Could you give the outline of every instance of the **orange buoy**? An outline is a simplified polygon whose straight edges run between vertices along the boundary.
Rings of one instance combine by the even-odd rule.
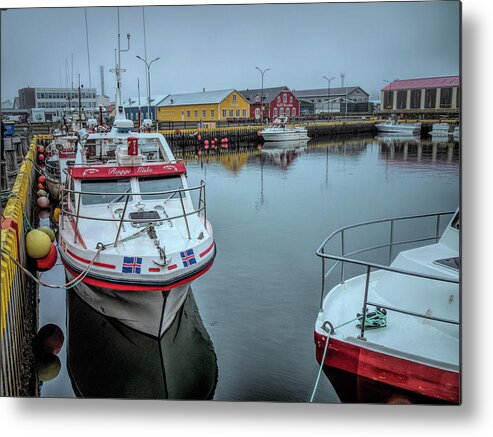
[[[45,146],[39,145],[37,149],[40,153],[44,153],[45,150],[44,147]]]
[[[58,355],[63,345],[64,341],[64,336],[63,332],[59,326],[49,323],[51,324],[44,325],[35,335],[33,344],[34,348],[35,355],[39,357],[46,353]]]
[[[198,153],[199,157],[200,156],[202,155],[202,151],[200,148],[197,153]]]
[[[40,190],[44,190],[45,188],[44,184],[40,183],[38,183],[37,188]]]
[[[41,152],[38,156],[38,160],[40,161],[44,161],[44,157],[45,158],[43,154]]]
[[[42,175],[38,177],[38,183],[44,184],[46,181],[46,177],[43,175]]]
[[[53,213],[53,218],[56,223],[58,223],[59,219],[60,212],[60,208],[58,207],[56,208],[55,209]]]
[[[57,251],[56,246],[52,243],[51,242],[51,247],[49,253],[44,257],[36,260],[37,265],[37,269],[40,271],[45,271],[49,270],[56,264],[57,258]]]

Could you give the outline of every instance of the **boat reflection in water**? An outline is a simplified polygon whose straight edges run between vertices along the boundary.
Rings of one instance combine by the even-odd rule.
[[[307,149],[308,140],[291,140],[272,142],[265,142],[262,148],[262,155],[266,156],[274,164],[279,166],[284,169],[288,167],[296,158],[300,154]]]
[[[87,304],[103,315],[113,318],[138,331],[154,337],[160,338],[173,322],[175,314],[182,307],[190,288],[190,284],[185,284],[167,291],[118,291],[92,286],[81,282],[74,290]],[[73,280],[74,276],[67,271],[67,280]]]
[[[134,330],[113,319],[104,316],[91,308],[75,293],[67,293],[67,330],[68,334],[67,363],[69,374],[75,394],[79,397],[90,398],[163,399],[188,399],[205,400],[213,398],[217,381],[217,361],[212,342],[201,320],[193,294],[191,289],[183,305],[179,308],[168,329],[159,340]]]

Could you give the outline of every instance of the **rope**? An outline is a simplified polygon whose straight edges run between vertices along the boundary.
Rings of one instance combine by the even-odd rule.
[[[328,347],[330,335],[330,333],[328,333],[324,350],[323,355],[316,380],[311,396],[309,402],[312,403],[316,393],[320,379],[321,374],[325,360],[326,354]],[[334,331],[339,328],[355,321],[359,319],[357,317],[332,328],[334,329]]]
[[[90,269],[94,263],[97,257],[103,248],[98,249],[97,253],[92,260],[84,270],[76,277],[72,280],[64,284],[54,285],[46,283],[40,279],[35,277],[32,273],[23,266],[7,251],[2,248],[1,252],[6,255],[25,273],[33,280],[40,285],[50,288],[59,289],[70,289],[78,285],[88,274]]]

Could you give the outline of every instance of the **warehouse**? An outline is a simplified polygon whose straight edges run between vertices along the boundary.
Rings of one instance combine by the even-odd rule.
[[[325,88],[301,90],[295,90],[294,93],[298,99],[302,101],[302,107],[303,115],[320,114],[325,113],[368,112],[369,110],[368,104],[369,94],[358,86],[350,86],[352,87]],[[328,98],[330,92],[330,100]]]
[[[418,78],[414,79],[398,80],[391,82],[381,90],[382,111],[387,112],[416,113],[458,113],[460,106],[460,76],[444,76],[442,77]]]
[[[182,94],[170,94],[157,105],[157,120],[160,122],[190,122],[195,123],[199,126],[205,126],[214,127],[217,122],[232,120],[245,120],[249,118],[250,110],[248,101],[235,89],[231,89],[207,91],[204,88],[203,92]]]

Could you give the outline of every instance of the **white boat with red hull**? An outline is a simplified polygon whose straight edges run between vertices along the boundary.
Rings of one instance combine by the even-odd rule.
[[[459,213],[448,212],[381,220],[344,227],[330,235],[316,252],[322,259],[322,293],[319,313],[315,325],[316,358],[323,366],[339,369],[395,387],[447,402],[460,403],[459,287],[460,265],[459,240]],[[369,235],[385,235],[387,242],[364,248],[352,247],[349,253],[347,244],[352,232],[359,232],[360,237],[363,230]],[[432,225],[434,235],[410,240],[396,238],[397,229],[408,223],[408,235],[416,235],[420,223]],[[367,262],[370,253],[382,255],[382,251],[388,252],[388,264]],[[367,273],[346,279],[345,271],[349,266],[363,268]],[[324,297],[325,285],[340,271],[338,282]],[[440,237],[439,232],[447,215],[454,215]],[[395,248],[422,245],[417,248],[401,251],[394,258]],[[340,250],[329,250],[335,241],[342,242]],[[355,256],[365,254],[365,258]]]

